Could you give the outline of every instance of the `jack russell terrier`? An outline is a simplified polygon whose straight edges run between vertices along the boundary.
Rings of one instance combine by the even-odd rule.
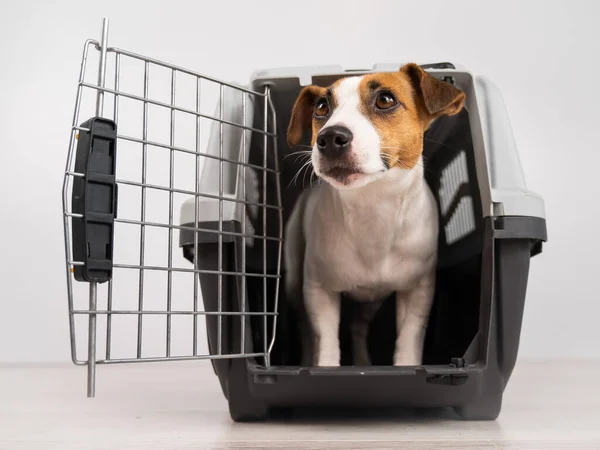
[[[303,365],[340,366],[339,326],[340,322],[340,297],[343,292],[364,310],[351,321],[353,365],[370,365],[367,344],[368,328],[382,300],[395,292],[397,333],[393,365],[421,365],[426,328],[434,295],[438,232],[438,216],[436,202],[424,178],[422,154],[424,133],[438,116],[457,114],[463,107],[466,94],[447,82],[436,79],[412,62],[403,66],[398,72],[371,74],[340,79],[328,88],[311,85],[302,90],[293,108],[287,136],[289,147],[298,146],[306,130],[312,129],[311,160],[316,175],[326,181],[303,192],[297,202],[286,227],[285,254],[287,296],[301,311],[299,322],[303,344]]]

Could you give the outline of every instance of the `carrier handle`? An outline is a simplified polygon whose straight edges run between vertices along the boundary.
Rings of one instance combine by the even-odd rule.
[[[113,262],[114,222],[117,215],[116,154],[117,140],[117,127],[115,122],[101,117],[95,117],[81,124],[76,151],[75,170],[79,175],[73,179],[72,202],[72,233],[73,259],[84,264],[74,266],[74,276],[77,281],[104,283],[112,278]]]

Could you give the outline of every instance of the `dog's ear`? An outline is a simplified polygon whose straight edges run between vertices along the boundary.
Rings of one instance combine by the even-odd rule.
[[[291,117],[287,133],[287,140],[288,144],[291,148],[299,144],[305,131],[306,130],[311,128],[313,111],[316,100],[324,94],[325,88],[312,85],[304,88],[299,95],[293,108]]]
[[[429,74],[419,66],[413,63],[410,63],[403,66],[400,70],[406,74],[410,79],[417,94],[421,96],[427,113],[432,119],[442,115],[453,115],[459,113],[464,105],[466,94],[449,83],[438,79]]]

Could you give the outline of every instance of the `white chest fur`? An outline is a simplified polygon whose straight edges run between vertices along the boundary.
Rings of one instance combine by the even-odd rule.
[[[385,177],[359,189],[339,191],[327,185],[320,186],[308,194],[304,224],[307,247],[304,268],[305,281],[319,284],[337,292],[347,292],[356,300],[367,301],[380,299],[392,292],[409,290],[426,273],[434,269],[437,243],[437,218],[435,201],[418,167],[409,172],[392,169]]]

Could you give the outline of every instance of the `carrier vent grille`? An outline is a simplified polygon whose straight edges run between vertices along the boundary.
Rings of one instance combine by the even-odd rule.
[[[475,224],[473,204],[473,200],[470,194],[467,161],[465,152],[461,151],[457,156],[442,172],[440,181],[439,198],[441,211],[444,218],[446,242],[449,245],[456,242],[469,234],[475,230]]]

